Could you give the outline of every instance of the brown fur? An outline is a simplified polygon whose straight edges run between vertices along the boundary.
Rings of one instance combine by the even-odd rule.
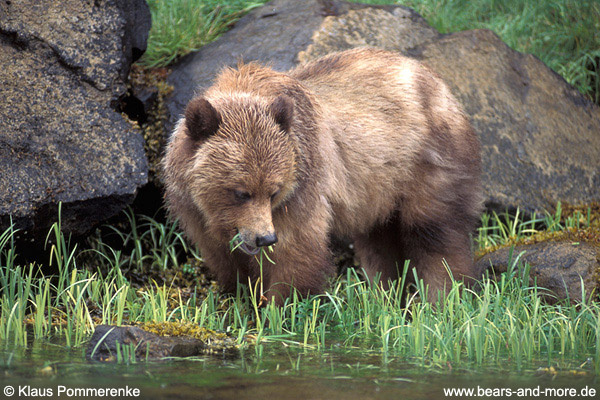
[[[193,242],[197,244],[207,264],[225,290],[233,291],[238,281],[256,280],[260,273],[255,258],[237,250],[230,253],[229,242],[238,230],[246,244],[253,245],[258,236],[276,234],[279,240],[270,256],[276,264],[264,263],[262,276],[269,295],[279,301],[290,293],[290,284],[304,294],[321,292],[327,277],[335,273],[328,246],[331,234],[352,239],[362,265],[370,278],[380,273],[383,284],[397,277],[406,259],[432,291],[443,289],[448,277],[441,260],[446,259],[456,279],[474,277],[475,273],[470,253],[468,236],[474,227],[481,205],[479,144],[471,126],[445,84],[433,72],[417,62],[397,54],[373,49],[357,49],[334,54],[283,73],[252,63],[221,71],[213,86],[191,101],[169,144],[164,163],[167,205]]]

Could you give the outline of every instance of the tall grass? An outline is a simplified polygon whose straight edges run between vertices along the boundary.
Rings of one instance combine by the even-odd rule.
[[[324,294],[302,298],[295,293],[281,307],[270,304],[259,306],[256,293],[260,286],[240,286],[232,297],[210,290],[201,295],[200,288],[189,295],[168,283],[155,283],[135,289],[121,273],[121,267],[138,266],[139,256],[146,267],[163,266],[164,252],[154,252],[142,243],[147,240],[160,246],[166,240],[176,253],[185,249],[178,236],[173,234],[172,224],[162,224],[145,216],[140,226],[130,214],[128,231],[128,249],[142,249],[120,253],[105,243],[91,252],[78,250],[60,231],[60,223],[53,225],[48,243],[49,262],[58,268],[57,276],[43,276],[33,264],[25,268],[15,265],[14,229],[10,228],[0,235],[0,344],[26,345],[30,337],[38,339],[61,336],[67,346],[81,346],[97,324],[116,324],[152,321],[187,321],[207,328],[230,332],[241,343],[255,343],[254,350],[259,357],[268,343],[282,343],[307,349],[327,349],[334,345],[380,350],[385,357],[402,356],[424,365],[505,363],[508,358],[517,370],[530,365],[576,365],[584,364],[600,375],[600,305],[596,302],[545,304],[540,295],[541,288],[528,286],[528,266],[522,264],[520,255],[514,254],[511,269],[495,279],[484,279],[479,290],[466,289],[460,282],[454,282],[448,296],[433,303],[426,301],[428,292],[417,278],[417,292],[409,291],[399,283],[384,291],[376,282],[365,282],[353,268],[336,280]],[[556,213],[525,220],[517,213],[516,218],[497,214],[486,217],[476,241],[482,246],[509,242],[518,236],[525,237],[540,228],[563,229],[581,222],[581,216],[559,219],[560,207]],[[178,256],[167,256],[166,268],[176,267]],[[406,263],[403,278],[413,273]],[[99,248],[106,252],[101,257]],[[88,265],[79,265],[83,259]]]
[[[101,235],[92,240],[92,252],[98,257],[101,265],[107,267],[108,270],[122,270],[128,272],[146,273],[150,271],[162,271],[172,268],[181,268],[179,260],[181,253],[189,253],[192,258],[200,259],[196,249],[189,247],[183,235],[177,228],[176,224],[163,224],[148,216],[137,216],[129,209],[124,214],[128,224],[127,229],[120,229],[114,226],[106,226],[112,235],[118,239],[120,249],[115,249],[105,242]]]

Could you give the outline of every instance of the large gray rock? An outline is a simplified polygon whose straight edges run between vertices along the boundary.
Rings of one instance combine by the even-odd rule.
[[[370,6],[351,4],[336,0],[275,0],[255,10],[240,20],[233,29],[214,42],[184,60],[174,68],[169,80],[175,89],[169,105],[171,129],[195,91],[208,86],[222,66],[234,65],[238,59],[268,62],[277,70],[286,70],[299,63],[336,51],[362,46],[374,46],[403,53],[420,59],[443,77],[463,104],[482,142],[483,184],[488,206],[536,211],[552,208],[557,201],[579,204],[600,200],[600,110],[536,58],[510,49],[491,31],[479,30],[442,35],[432,28],[414,11],[400,6]]]
[[[115,108],[126,92],[125,85],[131,62],[144,51],[150,23],[149,10],[144,0],[113,0],[98,2],[72,0],[57,2],[41,2],[34,0],[0,2],[0,94],[4,105],[0,109],[0,229],[6,229],[11,217],[16,225],[36,238],[43,237],[57,216],[57,203],[63,202],[63,231],[79,234],[84,233],[96,224],[117,213],[133,200],[138,188],[147,181],[147,164],[141,135]]]
[[[573,87],[534,56],[513,51],[490,30],[475,30],[448,35],[415,50],[413,54],[420,58],[442,76],[463,104],[482,143],[483,186],[490,205],[517,207],[530,211],[550,209],[559,201],[575,204],[583,204],[600,200],[600,108],[586,99]]]

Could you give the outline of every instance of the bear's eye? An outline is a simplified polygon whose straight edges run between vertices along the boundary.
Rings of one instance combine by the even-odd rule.
[[[275,200],[274,199],[280,192],[280,190],[278,190],[274,192],[271,196],[271,200]]]
[[[236,200],[240,202],[244,202],[248,201],[251,197],[250,193],[240,190],[233,190],[234,196]]]

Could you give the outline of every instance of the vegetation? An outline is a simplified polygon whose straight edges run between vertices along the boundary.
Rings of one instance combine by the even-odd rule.
[[[554,366],[558,364],[590,370],[600,375],[600,304],[596,302],[546,304],[542,299],[541,289],[527,284],[528,266],[520,262],[520,255],[515,254],[511,270],[495,279],[483,279],[480,290],[465,289],[460,281],[454,283],[447,298],[438,300],[434,306],[425,300],[428,294],[419,282],[412,291],[397,285],[386,291],[363,280],[357,271],[351,269],[333,282],[325,294],[306,298],[295,296],[281,308],[270,304],[260,308],[256,296],[260,283],[252,287],[240,286],[234,296],[221,295],[214,287],[202,285],[190,290],[172,284],[183,275],[201,276],[191,260],[200,261],[199,255],[189,249],[171,224],[164,224],[147,217],[135,218],[130,212],[124,229],[110,228],[120,245],[113,248],[103,239],[106,235],[94,238],[90,249],[81,250],[61,233],[60,221],[53,226],[48,239],[49,263],[59,271],[55,276],[43,275],[36,265],[23,266],[15,265],[14,229],[7,229],[0,237],[0,343],[23,346],[31,340],[57,336],[63,338],[66,346],[81,346],[97,324],[154,324],[166,321],[195,324],[200,328],[226,332],[244,346],[251,346],[259,357],[267,343],[278,342],[309,349],[324,350],[334,345],[355,346],[379,350],[386,357],[403,356],[425,365],[503,362],[508,358],[519,369],[533,362]],[[556,214],[524,220],[518,215],[485,215],[475,241],[483,249],[522,239],[539,231],[588,228],[587,219],[580,213],[561,220]],[[174,270],[180,275],[169,282],[159,282],[159,278],[142,284],[133,284],[121,271],[135,274],[137,270]],[[412,274],[406,264],[404,274]],[[124,360],[132,356],[124,352]]]
[[[147,0],[152,14],[152,27],[148,40],[148,49],[139,62],[146,67],[162,67],[171,63],[179,57],[196,50],[217,38],[245,13],[253,8],[262,5],[267,0],[175,0],[171,1],[155,0]]]
[[[545,1],[513,0],[499,1],[493,0],[351,0],[355,2],[377,4],[401,4],[414,8],[435,28],[444,33],[480,28],[492,29],[510,46],[521,52],[534,54],[592,100],[600,104],[600,3],[596,0],[549,0]],[[147,67],[166,66],[178,57],[198,49],[205,44],[215,39],[226,30],[247,11],[266,2],[265,0],[175,0],[171,1],[149,0],[153,21],[147,52],[140,62]]]

